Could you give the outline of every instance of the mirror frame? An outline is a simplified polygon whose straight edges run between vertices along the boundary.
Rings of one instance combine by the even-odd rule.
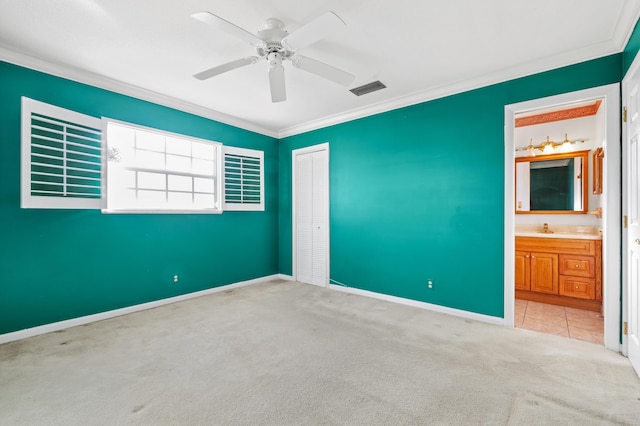
[[[514,209],[516,214],[588,214],[589,180],[589,150],[588,150],[565,153],[543,155],[532,157],[519,157],[515,158],[514,169],[514,183],[515,181],[514,196],[515,200]],[[582,210],[547,210],[521,211],[517,210],[517,186],[516,164],[520,162],[533,162],[549,160],[557,160],[571,158],[578,158],[578,157],[582,158],[582,181],[583,199],[584,201]]]
[[[598,195],[603,193],[603,168],[604,150],[601,146],[594,151],[592,155],[593,171],[593,194]]]

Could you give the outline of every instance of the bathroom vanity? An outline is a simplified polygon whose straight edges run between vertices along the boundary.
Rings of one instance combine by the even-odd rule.
[[[551,233],[516,231],[515,248],[515,288],[516,298],[601,312],[602,305],[602,238],[599,231],[581,227],[584,232],[568,231],[558,231]]]

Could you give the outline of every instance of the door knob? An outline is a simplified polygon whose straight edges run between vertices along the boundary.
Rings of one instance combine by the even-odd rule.
[[[639,244],[640,246],[640,237],[639,239],[635,239],[636,244]]]

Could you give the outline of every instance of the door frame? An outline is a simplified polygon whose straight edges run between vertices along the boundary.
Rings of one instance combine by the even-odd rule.
[[[620,227],[621,209],[621,178],[620,161],[621,157],[620,132],[620,83],[607,85],[518,103],[505,105],[504,150],[504,180],[505,184],[504,209],[504,325],[514,327],[515,295],[514,283],[515,265],[515,214],[514,209],[515,197],[514,193],[515,189],[514,163],[515,157],[514,122],[516,113],[562,104],[602,98],[605,110],[605,149],[603,181],[606,185],[603,189],[603,215],[602,224],[604,237],[602,262],[603,268],[604,347],[620,353],[622,348],[620,340],[621,290],[621,231]]]
[[[329,287],[330,279],[330,213],[329,205],[330,201],[330,159],[329,142],[319,144],[292,150],[292,172],[291,177],[292,199],[292,216],[291,220],[292,232],[292,277],[297,282],[296,257],[296,204],[296,156],[321,151],[326,151],[327,158],[326,167],[326,173],[327,179],[326,183],[327,193],[325,210],[327,221],[327,226],[325,226],[326,256],[326,279],[323,287]]]

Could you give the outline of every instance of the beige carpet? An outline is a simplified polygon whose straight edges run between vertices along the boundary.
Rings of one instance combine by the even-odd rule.
[[[549,424],[640,424],[640,381],[625,358],[598,345],[527,331],[483,324],[423,310],[296,283],[271,282],[217,294],[0,346],[0,424],[5,425],[192,425],[263,424],[274,425],[481,424],[512,425]]]

